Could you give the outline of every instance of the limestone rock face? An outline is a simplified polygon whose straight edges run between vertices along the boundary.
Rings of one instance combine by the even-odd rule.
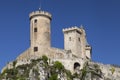
[[[68,66],[67,66],[68,68],[67,69],[64,65],[66,64],[62,64],[60,61],[56,60],[48,59],[45,55],[44,57],[36,59],[33,59],[29,62],[31,63],[25,64],[21,64],[23,65],[16,66],[18,62],[14,63],[13,62],[14,66],[10,69],[5,69],[1,75],[0,73],[0,80],[9,80],[7,79],[12,80],[10,79],[15,80],[20,80],[18,79],[27,80],[119,80],[120,78],[120,68],[114,66],[101,64],[99,63],[92,62],[88,61],[84,62],[83,66],[84,67],[80,68],[82,66],[78,63],[75,63],[74,66],[72,64],[72,63],[70,64],[72,65],[68,65],[73,67],[74,67],[74,71],[75,72],[70,73],[72,72],[70,71]],[[67,61],[69,62],[73,62],[71,61]]]

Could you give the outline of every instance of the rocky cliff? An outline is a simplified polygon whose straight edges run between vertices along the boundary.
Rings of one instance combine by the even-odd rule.
[[[78,68],[81,66],[77,64],[76,64],[74,73],[71,73],[69,70],[65,69],[64,65],[60,62],[58,61],[52,62],[50,65],[49,62],[50,61],[46,56],[42,56],[41,58],[36,59],[32,59],[29,64],[25,64],[17,66],[16,67],[17,61],[13,61],[13,68],[9,69],[5,69],[0,75],[0,80],[120,80],[120,68],[118,66],[112,65],[106,65],[102,64],[89,61],[86,61],[84,64],[83,68],[82,69]]]

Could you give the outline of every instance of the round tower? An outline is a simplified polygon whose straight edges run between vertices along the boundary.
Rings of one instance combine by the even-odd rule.
[[[31,42],[30,40],[31,44],[30,44],[34,51],[35,52],[36,50],[37,52],[39,48],[42,49],[41,47],[47,48],[51,46],[51,45],[50,41],[51,43],[50,35],[51,31],[50,30],[50,23],[52,18],[50,13],[43,11],[39,11],[41,10],[30,13],[29,17],[30,19],[30,36]]]

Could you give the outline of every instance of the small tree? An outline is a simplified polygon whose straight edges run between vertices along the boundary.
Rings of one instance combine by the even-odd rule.
[[[42,59],[46,64],[48,60],[48,57],[44,55],[43,54]]]
[[[88,62],[85,62],[84,65],[83,69],[81,69],[82,74],[80,76],[80,80],[84,80],[88,71],[87,68],[88,70]]]
[[[15,61],[17,60],[13,61],[13,67],[15,68],[17,61]]]
[[[53,66],[57,69],[61,71],[63,68],[64,70],[64,67],[61,62],[57,61],[56,61]]]

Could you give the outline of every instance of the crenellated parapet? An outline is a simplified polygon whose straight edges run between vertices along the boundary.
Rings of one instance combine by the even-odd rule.
[[[51,20],[52,19],[52,15],[49,13],[45,11],[42,11],[38,10],[40,11],[35,11],[29,14],[29,17],[30,19],[37,16],[43,16],[49,18]]]
[[[73,31],[77,31],[78,33],[82,33],[83,32],[83,28],[80,28],[76,26],[69,28],[67,28],[63,29],[64,34],[66,32]]]

